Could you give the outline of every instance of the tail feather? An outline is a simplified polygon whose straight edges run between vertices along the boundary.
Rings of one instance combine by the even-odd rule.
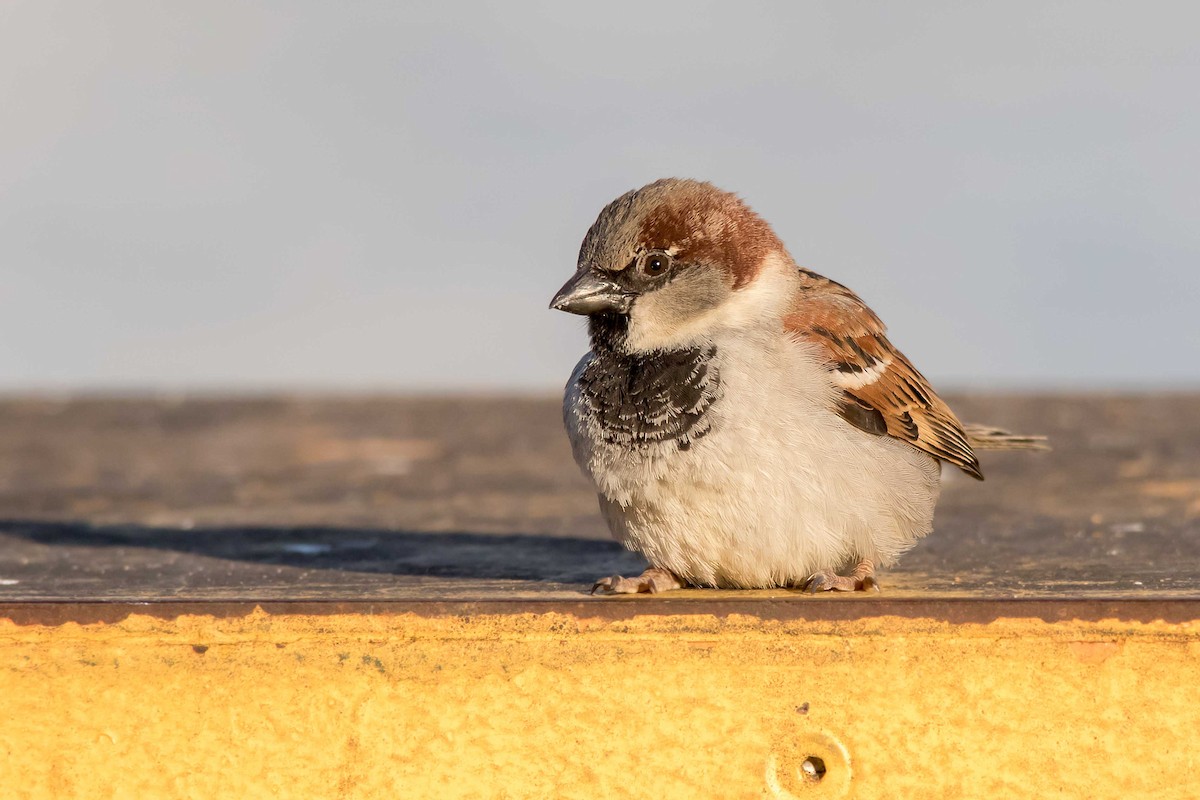
[[[1005,430],[986,425],[974,424],[966,424],[963,428],[972,447],[981,450],[1023,450],[1046,451],[1051,449],[1047,442],[1047,437],[1038,435],[1021,435],[1013,434]]]

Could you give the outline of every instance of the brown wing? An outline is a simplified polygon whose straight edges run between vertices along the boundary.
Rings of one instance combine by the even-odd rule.
[[[944,461],[950,462],[977,479],[984,479],[978,461],[961,423],[914,366],[886,339],[884,323],[852,292],[840,284],[802,269],[803,287],[784,325],[794,337],[815,344],[826,356],[836,384],[845,392],[838,413],[849,423],[869,433],[894,436]]]

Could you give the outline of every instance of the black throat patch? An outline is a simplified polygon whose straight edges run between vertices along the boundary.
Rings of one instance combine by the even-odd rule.
[[[712,422],[704,414],[720,396],[720,378],[714,359],[717,349],[713,346],[631,355],[623,352],[617,347],[625,331],[592,324],[594,357],[579,379],[581,393],[599,425],[606,441],[618,444],[644,444],[673,441],[684,451],[710,431]]]

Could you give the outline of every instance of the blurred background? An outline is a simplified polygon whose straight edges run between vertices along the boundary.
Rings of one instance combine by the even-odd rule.
[[[1199,9],[1187,3],[860,4],[856,3],[430,3],[59,3],[0,3],[0,391],[555,390],[586,346],[582,320],[546,310],[547,300],[573,270],[579,241],[603,204],[630,188],[669,175],[706,179],[740,193],[772,223],[799,262],[855,288],[888,322],[893,339],[940,388],[1179,388],[1200,386],[1200,103]]]

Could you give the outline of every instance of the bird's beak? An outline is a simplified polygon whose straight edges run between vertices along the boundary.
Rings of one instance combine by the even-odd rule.
[[[611,280],[598,277],[589,269],[583,269],[574,276],[559,290],[550,303],[550,308],[575,314],[588,315],[599,313],[627,313],[632,303],[632,296]]]

